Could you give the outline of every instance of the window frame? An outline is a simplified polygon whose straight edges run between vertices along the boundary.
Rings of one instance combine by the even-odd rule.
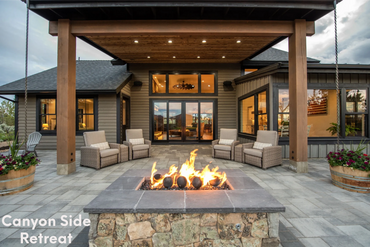
[[[149,71],[149,96],[203,96],[218,96],[218,72],[216,71]],[[198,75],[198,93],[169,93],[169,75],[180,75],[178,74],[194,75]],[[152,76],[155,75],[163,75],[165,74],[166,76],[166,93],[153,93],[152,82]],[[215,75],[214,76],[214,93],[201,93],[201,75],[209,75],[211,74]]]
[[[84,132],[94,131],[98,130],[98,102],[98,96],[96,95],[80,95],[76,96],[76,136],[82,136]],[[94,117],[94,129],[92,130],[78,130],[79,123],[78,122],[78,115],[79,117],[78,110],[78,100],[80,99],[92,99],[94,100],[93,104],[94,114],[82,114],[85,115],[93,115]]]
[[[367,96],[367,102],[369,102],[369,91],[370,85],[366,84],[358,84],[340,83],[339,88],[341,96],[340,97],[340,122],[343,123],[345,122],[345,115],[347,114],[346,107],[346,90],[356,90],[354,89],[366,90]],[[366,136],[343,136],[343,133],[345,133],[345,125],[341,125],[340,136],[340,142],[345,144],[356,143],[363,141],[369,140],[370,132],[370,120],[369,107],[368,105],[365,113],[348,113],[348,115],[363,114],[367,115],[366,118],[367,122],[366,131],[365,129]],[[273,103],[272,124],[273,130],[278,131],[278,115],[279,89],[289,89],[289,83],[273,83]],[[331,137],[308,137],[308,145],[315,144],[335,144],[337,141],[337,136]],[[307,89],[336,90],[336,84],[332,83],[307,83]],[[289,145],[289,137],[279,137],[279,145]]]
[[[36,131],[37,131],[43,135],[46,136],[56,136],[56,130],[42,130],[41,127],[41,115],[45,115],[45,114],[41,114],[40,110],[41,106],[41,100],[44,99],[54,99],[55,101],[55,112],[56,120],[57,118],[57,102],[56,95],[48,95],[42,96],[44,95],[38,95],[40,96],[36,96]],[[46,114],[48,115],[54,115],[54,114]]]
[[[238,136],[244,138],[255,140],[257,136],[258,124],[258,116],[262,115],[267,115],[267,130],[270,130],[270,103],[269,84],[267,84],[263,86],[244,95],[239,97],[238,100],[238,106],[237,110],[238,110],[237,114],[238,118]],[[240,119],[241,113],[240,115],[241,108],[241,104],[240,106],[241,101],[247,98],[252,97],[250,96],[254,96],[254,132],[253,134],[249,134],[244,132],[241,132]],[[261,114],[258,114],[258,94],[263,93],[261,92],[266,92],[266,114],[265,113]]]

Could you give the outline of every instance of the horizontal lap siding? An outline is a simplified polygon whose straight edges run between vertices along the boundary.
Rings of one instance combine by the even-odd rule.
[[[131,83],[128,83],[122,88],[121,93],[122,93],[128,96],[132,95],[131,94]]]
[[[99,96],[98,103],[98,126],[99,130],[106,130],[106,135],[107,141],[115,143],[116,141],[116,95],[112,94],[108,95],[103,95]],[[29,96],[27,104],[27,133],[28,135],[36,130],[36,96]],[[57,147],[57,136],[49,136],[43,135],[41,139],[40,143],[37,147],[37,150],[55,150]],[[25,116],[24,97],[19,97],[19,110],[18,114],[19,134],[21,140],[25,139],[24,138],[25,122]],[[76,149],[80,149],[81,146],[84,146],[83,136],[76,136]]]
[[[101,130],[105,130],[106,138],[107,142],[112,143],[116,143],[117,127],[117,108],[116,95],[114,94],[108,94],[104,95],[99,95],[98,100],[98,129]]]
[[[240,66],[237,64],[174,64],[130,64],[130,70],[133,74],[133,81],[140,81],[144,84],[140,87],[131,87],[131,128],[136,128],[143,129],[143,133],[145,138],[149,139],[149,116],[150,112],[149,99],[164,99],[179,98],[179,96],[149,96],[149,71],[195,71],[199,72],[206,71],[217,71],[218,79],[218,96],[181,96],[181,99],[218,99],[218,128],[237,128],[236,119],[236,106],[235,99],[236,93],[234,84],[234,91],[224,91],[223,82],[226,81],[231,81],[235,78],[240,76]]]

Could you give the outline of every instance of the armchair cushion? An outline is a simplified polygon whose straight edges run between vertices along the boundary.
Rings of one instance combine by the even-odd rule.
[[[134,139],[129,139],[129,142],[133,144],[131,145],[139,145],[144,144],[144,138],[138,138]]]
[[[255,149],[259,149],[262,150],[263,148],[272,146],[272,144],[270,143],[265,143],[257,142],[257,140],[254,144],[253,148]]]
[[[147,144],[143,144],[139,145],[133,145],[132,148],[133,151],[142,150],[149,149],[150,146]]]
[[[92,144],[89,146],[94,147],[96,147],[100,149],[101,150],[110,149],[110,147],[108,143],[109,142],[103,142],[101,143]]]
[[[216,144],[215,146],[214,144],[214,149],[219,150],[227,151],[231,151],[231,145],[224,145]]]
[[[220,131],[220,139],[230,139],[237,140],[237,129],[229,129],[221,128]]]
[[[117,149],[107,149],[103,150],[100,150],[100,155],[102,158],[117,154],[119,153],[119,150]]]
[[[273,147],[278,145],[278,139],[277,132],[275,131],[268,131],[258,130],[257,133],[257,142],[266,143],[271,143]]]
[[[262,150],[258,149],[250,149],[246,148],[245,150],[244,148],[244,154],[246,154],[258,157],[262,157],[262,153],[263,154]]]
[[[220,139],[219,144],[222,145],[231,145],[234,141],[234,139]]]
[[[142,129],[127,129],[126,132],[126,140],[141,138],[143,138],[143,134]]]
[[[105,132],[103,129],[102,131],[98,131],[86,132],[83,133],[85,144],[85,146],[91,146],[91,144],[101,143],[106,142],[105,133]]]

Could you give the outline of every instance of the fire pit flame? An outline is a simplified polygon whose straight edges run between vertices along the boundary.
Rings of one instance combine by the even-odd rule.
[[[161,188],[165,185],[163,183],[165,178],[170,177],[173,182],[172,187],[177,186],[181,188],[185,187],[198,189],[203,188],[207,186],[211,186],[220,187],[224,184],[227,179],[226,173],[218,172],[219,167],[215,167],[211,171],[208,164],[202,171],[195,170],[194,164],[198,149],[194,149],[190,154],[190,160],[186,160],[186,162],[182,164],[180,171],[178,173],[178,168],[174,164],[170,167],[168,172],[164,175],[154,173],[158,170],[154,167],[156,167],[156,162],[153,163],[152,171],[150,179],[150,189],[156,189]],[[192,183],[194,179],[200,179],[200,184],[197,180],[195,187]],[[178,178],[181,178],[182,183],[181,186],[177,184]],[[184,177],[186,180],[186,185],[184,180],[180,177]],[[214,181],[221,181],[218,183],[214,183]]]

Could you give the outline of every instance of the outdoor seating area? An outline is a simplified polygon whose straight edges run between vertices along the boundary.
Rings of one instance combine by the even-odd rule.
[[[370,204],[369,195],[350,192],[334,186],[331,182],[329,168],[325,159],[309,159],[309,173],[297,174],[288,168],[289,160],[283,160],[282,166],[273,167],[267,170],[262,170],[257,167],[229,160],[213,158],[211,145],[157,145],[151,147],[151,157],[133,160],[106,167],[100,170],[93,169],[77,165],[77,171],[67,176],[57,176],[56,171],[56,151],[38,151],[41,164],[36,167],[35,184],[31,189],[14,195],[0,197],[1,216],[10,215],[14,218],[34,218],[57,219],[57,227],[37,226],[31,234],[60,235],[71,233],[73,237],[72,246],[87,246],[88,232],[83,226],[62,227],[59,220],[62,215],[66,215],[76,219],[81,215],[83,219],[89,216],[82,209],[124,173],[130,169],[141,169],[150,170],[155,161],[158,169],[167,169],[173,164],[180,165],[189,158],[189,152],[196,148],[198,149],[195,169],[201,169],[211,162],[210,168],[218,167],[222,169],[235,169],[248,176],[266,190],[281,203],[285,206],[286,211],[280,214],[279,236],[282,246],[367,246],[370,241],[370,214],[368,210]],[[28,231],[15,226],[7,227],[0,225],[0,246],[20,246],[20,232]],[[80,151],[76,153],[78,164],[80,161]]]

